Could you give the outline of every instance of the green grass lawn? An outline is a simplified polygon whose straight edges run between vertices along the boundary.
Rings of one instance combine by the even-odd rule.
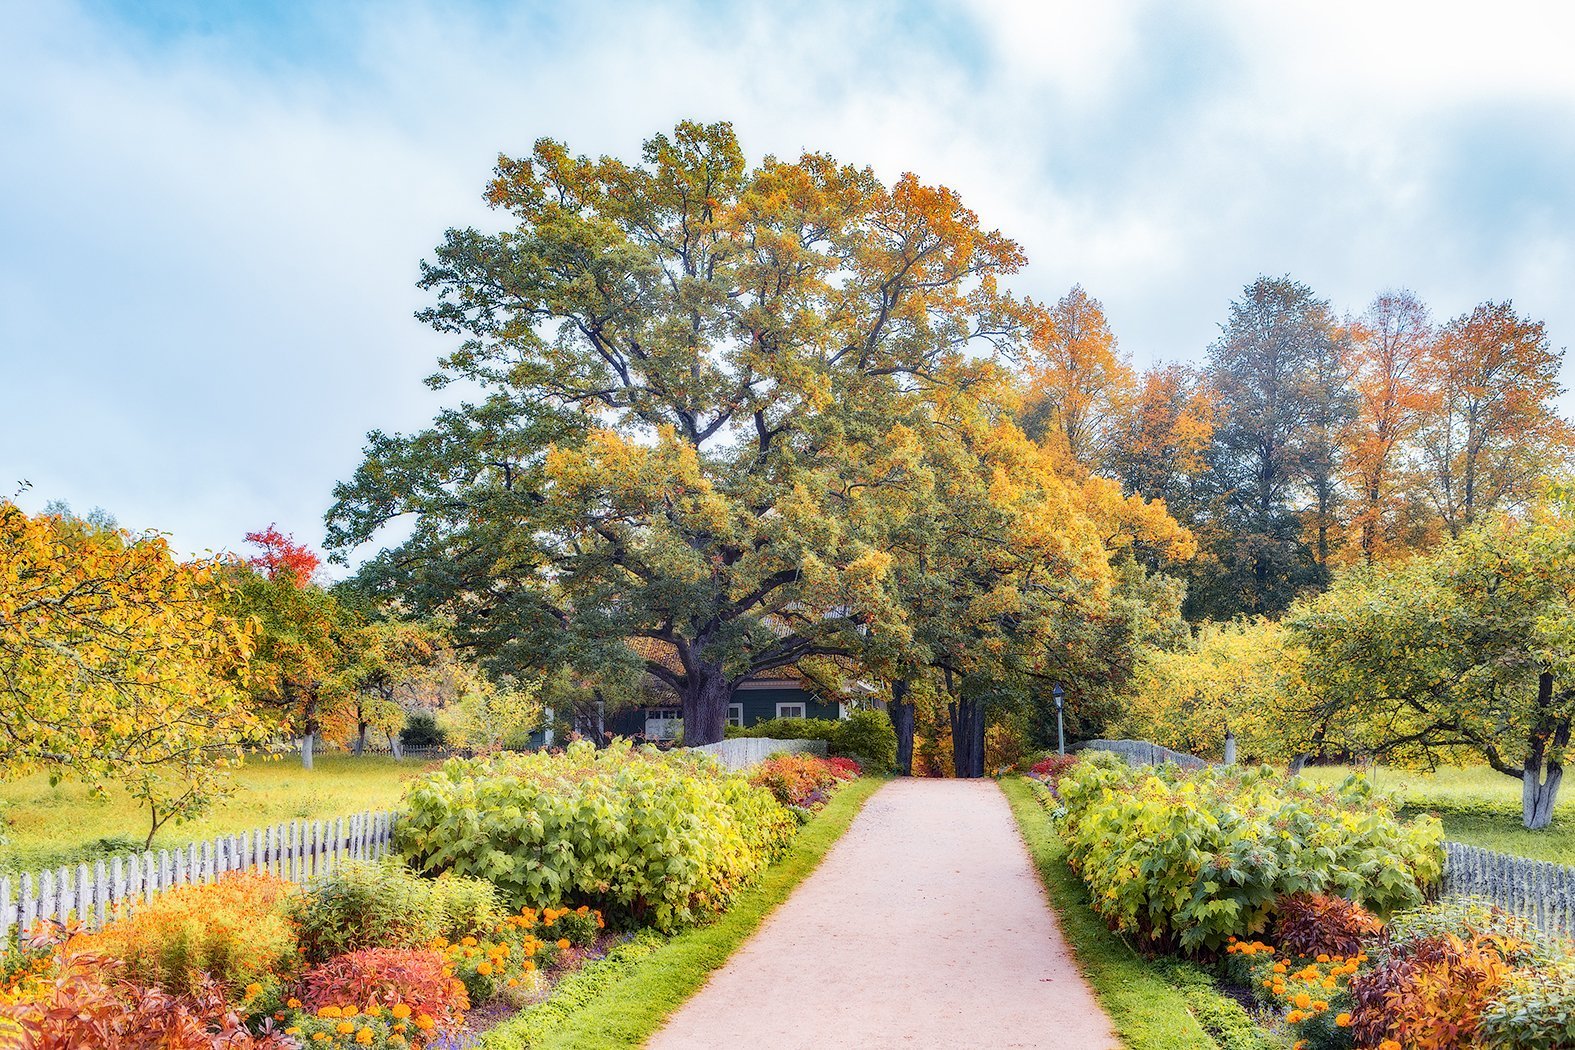
[[[223,834],[236,833],[291,819],[332,817],[394,807],[402,796],[406,781],[429,766],[415,759],[400,761],[381,755],[319,754],[314,771],[303,771],[297,757],[283,756],[279,762],[255,760],[236,773],[237,791],[196,820],[180,825],[167,825],[154,840],[155,848],[175,846]],[[88,785],[68,781],[52,787],[44,775],[0,782],[0,817],[6,824],[7,845],[0,847],[0,870],[32,871],[102,855],[106,850],[141,849],[149,817],[124,791],[110,784],[103,798],[96,798]]]
[[[640,1046],[756,930],[764,919],[818,864],[884,779],[864,778],[847,785],[799,834],[786,857],[769,867],[760,879],[737,897],[732,907],[713,924],[686,931],[660,944],[646,935],[632,943],[627,951],[565,978],[543,1005],[530,1008],[486,1034],[481,1045],[487,1050],[625,1050]]]
[[[1187,962],[1147,959],[1107,926],[1090,908],[1086,888],[1067,865],[1065,848],[1027,779],[1009,776],[1001,781],[1025,843],[1059,918],[1062,935],[1075,953],[1078,962],[1129,1050],[1252,1050],[1283,1045],[1254,1025],[1240,1006],[1213,990],[1211,979]]]
[[[1432,812],[1439,815],[1449,839],[1508,853],[1575,866],[1575,793],[1564,792],[1556,808],[1553,826],[1539,831],[1529,831],[1521,825],[1521,782],[1484,766],[1470,767],[1443,767],[1432,774],[1377,766],[1372,777],[1378,790],[1394,795],[1409,812]],[[1351,771],[1351,766],[1308,767],[1304,775],[1320,783],[1337,783]]]

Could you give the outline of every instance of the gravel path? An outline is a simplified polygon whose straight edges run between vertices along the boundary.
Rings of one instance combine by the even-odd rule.
[[[867,1050],[935,1048],[1059,1048],[1089,1050],[1120,1047],[1106,1016],[1072,962],[1004,797],[993,781],[919,780],[894,780],[875,794],[819,867],[647,1045],[652,1050],[789,1050]]]

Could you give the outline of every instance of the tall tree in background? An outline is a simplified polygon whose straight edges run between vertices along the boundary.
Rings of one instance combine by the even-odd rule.
[[[442,412],[432,430],[406,438],[372,434],[365,460],[329,515],[331,545],[344,550],[371,540],[388,520],[413,515],[413,537],[365,568],[369,582],[406,593],[417,613],[451,612],[461,638],[506,670],[625,664],[636,658],[626,639],[649,639],[677,659],[645,658],[643,668],[679,696],[688,741],[720,740],[732,691],[748,677],[819,653],[844,651],[889,600],[888,558],[845,525],[852,505],[891,480],[844,457],[867,444],[859,433],[889,434],[925,400],[958,396],[970,373],[965,349],[1016,346],[1028,329],[1027,309],[998,286],[1024,259],[1016,243],[981,226],[953,192],[905,176],[892,185],[820,153],[748,166],[730,125],[685,124],[646,143],[643,165],[573,156],[564,144],[542,139],[528,158],[502,158],[486,198],[512,217],[504,233],[451,230],[422,278],[438,300],[422,317],[459,343],[433,382],[483,390],[483,400]]]
[[[1214,437],[1217,401],[1200,372],[1186,366],[1173,364],[1154,367],[1143,373],[1132,396],[1122,403],[1113,421],[1103,471],[1120,482],[1125,491],[1150,499],[1161,499],[1185,523],[1194,522],[1199,480],[1208,468],[1208,453]]]
[[[1313,341],[1301,392],[1307,403],[1307,423],[1293,447],[1299,474],[1308,496],[1304,516],[1304,536],[1309,536],[1321,586],[1327,583],[1332,536],[1341,526],[1340,514],[1346,495],[1341,479],[1348,429],[1356,413],[1356,399],[1351,387],[1348,360],[1350,333],[1341,327],[1331,331],[1331,338]]]
[[[1334,327],[1327,303],[1290,277],[1262,278],[1247,286],[1241,298],[1233,302],[1220,338],[1210,347],[1208,376],[1220,408],[1211,455],[1211,484],[1216,502],[1207,539],[1222,571],[1206,582],[1195,583],[1194,604],[1214,614],[1277,613],[1286,607],[1300,588],[1320,583],[1322,575],[1315,552],[1302,541],[1305,514],[1298,504],[1298,486],[1332,474],[1333,466],[1326,459],[1342,401]]]
[[[1086,467],[1097,467],[1108,448],[1113,418],[1131,395],[1135,378],[1129,362],[1120,353],[1100,302],[1088,295],[1080,285],[1076,285],[1045,313],[1020,357],[1026,385],[1025,429],[1033,437],[1062,444],[1067,454]]]
[[[1351,521],[1357,555],[1368,564],[1404,546],[1402,537],[1404,505],[1403,490],[1411,442],[1419,431],[1432,398],[1423,382],[1434,335],[1425,305],[1409,290],[1381,292],[1353,328],[1348,354],[1355,400],[1355,417],[1348,431],[1345,466],[1352,492],[1353,513]]]
[[[1520,505],[1538,492],[1548,471],[1570,453],[1570,426],[1558,416],[1552,404],[1561,392],[1558,377],[1563,355],[1550,347],[1543,324],[1516,315],[1511,302],[1486,302],[1445,325],[1429,358],[1426,376],[1434,400],[1421,445],[1428,471],[1430,496],[1450,535],[1457,536],[1490,511]]]

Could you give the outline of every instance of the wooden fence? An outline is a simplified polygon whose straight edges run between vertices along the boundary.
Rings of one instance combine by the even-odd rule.
[[[1185,769],[1196,769],[1205,767],[1208,763],[1198,757],[1175,751],[1147,741],[1098,739],[1083,742],[1078,748],[1108,751],[1122,755],[1132,765],[1158,765],[1171,762]]]
[[[74,920],[95,929],[115,914],[177,886],[210,882],[226,872],[261,870],[295,882],[305,882],[349,860],[376,860],[389,852],[397,814],[389,812],[368,812],[324,821],[292,821],[238,835],[224,836],[177,849],[113,857],[32,874],[0,876],[0,944],[43,919]]]
[[[1475,896],[1496,904],[1533,922],[1544,931],[1575,937],[1575,868],[1511,855],[1450,841],[1445,843],[1446,867],[1441,893],[1447,896]]]

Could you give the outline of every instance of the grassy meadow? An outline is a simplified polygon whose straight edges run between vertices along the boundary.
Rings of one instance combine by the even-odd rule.
[[[251,761],[236,774],[237,791],[195,820],[181,825],[166,825],[154,840],[154,848],[171,847],[223,834],[235,833],[291,819],[320,819],[391,807],[400,801],[406,782],[431,766],[416,759],[397,761],[386,755],[319,754],[314,771],[303,770],[297,756]],[[99,797],[89,785],[68,781],[52,786],[44,774],[0,782],[0,820],[4,820],[6,841],[0,848],[0,871],[32,871],[115,852],[142,848],[148,822],[147,810],[112,783]]]
[[[1521,782],[1484,766],[1443,767],[1431,773],[1379,766],[1372,771],[1374,787],[1397,798],[1409,812],[1432,812],[1439,816],[1450,839],[1498,851],[1575,866],[1575,792],[1566,784],[1559,800],[1553,825],[1541,831],[1528,831],[1521,824]],[[1307,768],[1303,774],[1320,783],[1334,783],[1344,778],[1354,767],[1328,766]]]

